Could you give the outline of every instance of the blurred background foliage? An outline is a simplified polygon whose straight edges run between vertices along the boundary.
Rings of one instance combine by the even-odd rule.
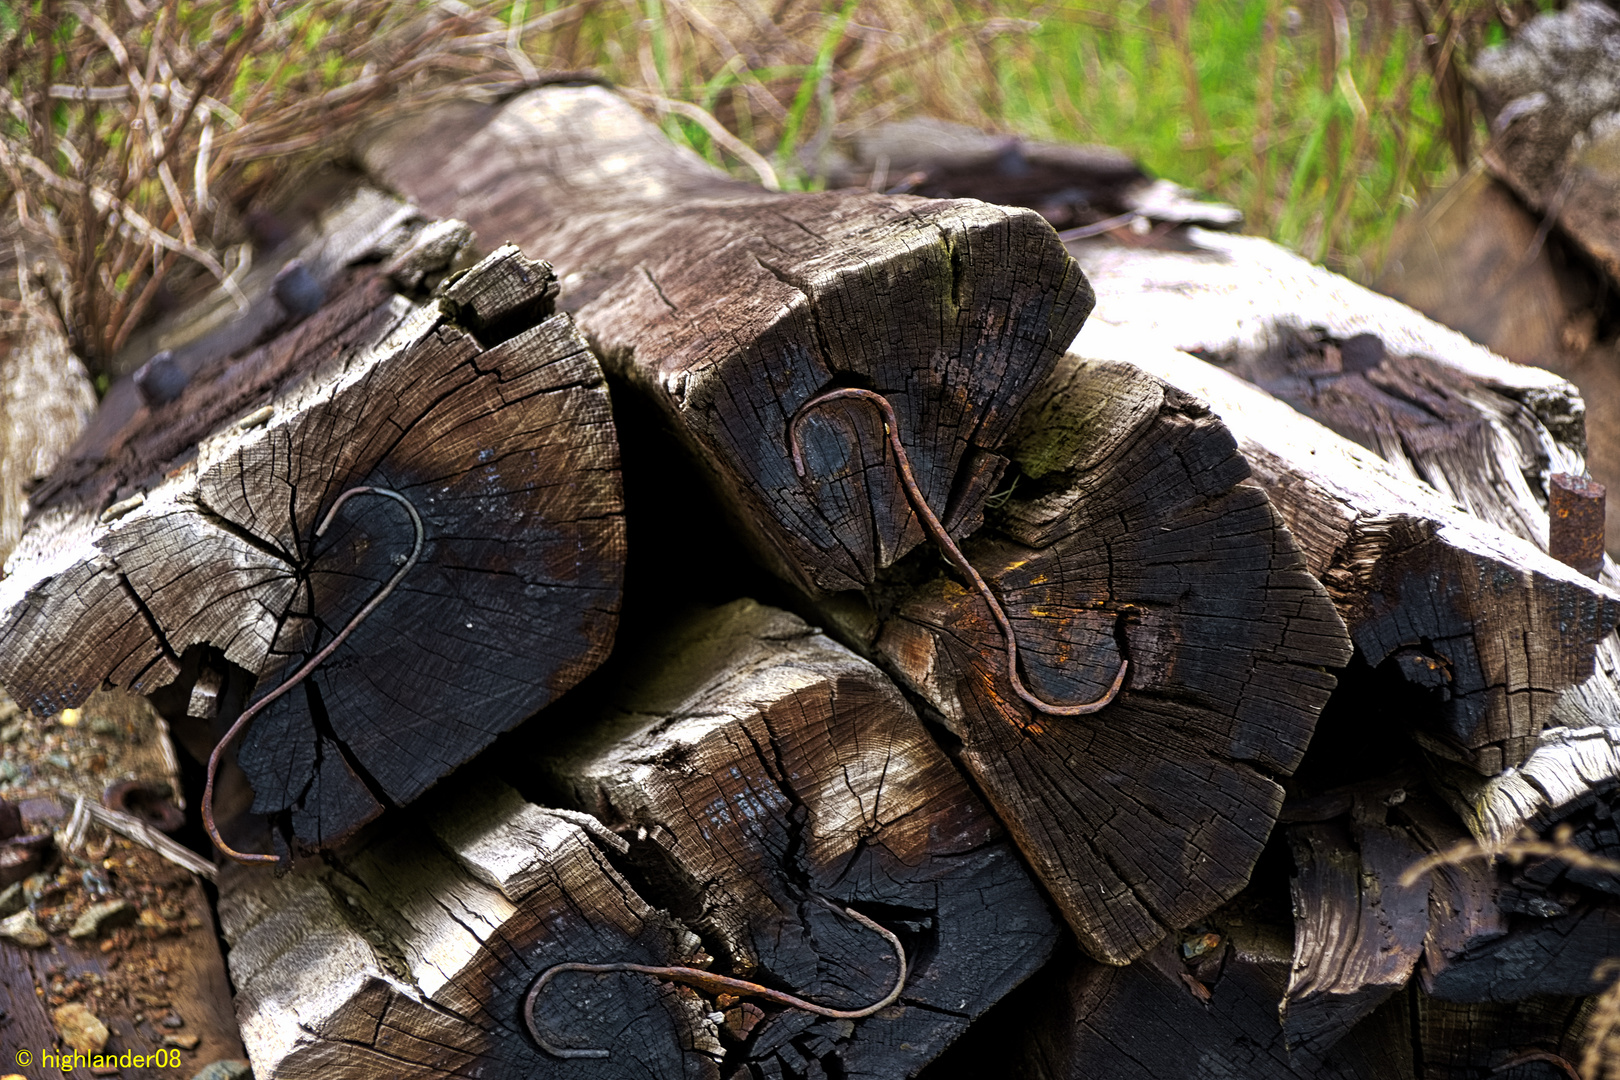
[[[844,139],[887,119],[926,114],[1035,138],[1108,144],[1134,155],[1151,171],[1243,208],[1247,228],[1365,281],[1375,274],[1394,226],[1436,188],[1473,166],[1487,138],[1467,84],[1470,59],[1553,0],[1052,0],[519,0],[515,3],[401,0],[234,0],[0,0],[0,196],[8,249],[54,251],[48,266],[1,252],[41,279],[79,352],[93,362],[114,353],[138,323],[188,288],[231,288],[253,255],[244,220],[280,177],[317,157],[338,155],[356,123],[445,94],[503,95],[556,71],[593,71],[631,89],[674,137],[742,175],[774,175],[785,188],[821,187]]]

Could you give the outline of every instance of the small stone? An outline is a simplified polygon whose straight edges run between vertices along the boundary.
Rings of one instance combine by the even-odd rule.
[[[248,1062],[240,1060],[220,1060],[211,1063],[194,1074],[191,1080],[252,1080],[253,1074]]]
[[[136,917],[134,909],[124,900],[114,900],[92,905],[82,912],[69,932],[69,937],[76,940],[98,936],[104,930],[134,922]]]
[[[274,277],[272,284],[272,295],[292,317],[301,318],[314,314],[323,305],[326,296],[325,289],[300,259],[293,259],[283,266]]]
[[[165,1036],[161,1045],[167,1048],[176,1048],[189,1051],[195,1050],[201,1041],[200,1036],[193,1034],[187,1034],[179,1035],[171,1034]]]
[[[22,910],[27,901],[24,892],[24,885],[22,881],[17,881],[0,891],[0,918],[8,917]]]
[[[53,1020],[65,1044],[76,1052],[87,1054],[99,1053],[105,1046],[110,1036],[108,1028],[84,1004],[70,1003],[54,1009]]]
[[[1206,933],[1188,937],[1182,942],[1181,949],[1184,959],[1191,959],[1201,956],[1220,945],[1222,940],[1219,934],[1211,933]]]
[[[169,1029],[177,1029],[185,1025],[183,1019],[177,1012],[171,1011],[159,1021],[162,1026]]]
[[[26,726],[22,720],[16,720],[0,728],[0,742],[12,743],[18,740],[25,732]]]
[[[170,932],[171,928],[168,923],[158,912],[151,909],[145,909],[140,912],[138,921],[140,926],[156,934],[166,934]]]
[[[113,736],[119,734],[119,725],[111,719],[103,716],[96,716],[89,721],[89,728],[93,733],[103,736]]]
[[[163,350],[150,358],[137,369],[133,376],[133,382],[142,401],[150,408],[157,408],[179,398],[189,381],[189,374],[181,363],[177,361],[171,350]]]
[[[0,921],[0,936],[27,948],[41,948],[49,944],[49,937],[41,927],[32,911],[23,910]]]
[[[18,779],[21,775],[21,771],[15,763],[8,759],[6,760],[0,760],[0,783],[9,783]]]

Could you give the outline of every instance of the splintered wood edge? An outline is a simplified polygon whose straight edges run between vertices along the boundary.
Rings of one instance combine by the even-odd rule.
[[[1093,322],[1070,350],[1082,356],[1116,358],[1135,363],[1175,386],[1204,398],[1228,425],[1304,551],[1310,572],[1321,579],[1339,562],[1355,577],[1371,573],[1388,550],[1386,538],[1391,525],[1406,521],[1479,566],[1521,582],[1526,591],[1537,578],[1570,589],[1600,613],[1620,613],[1620,595],[1555,560],[1528,541],[1491,526],[1446,501],[1433,488],[1400,475],[1375,454],[1335,434],[1252,385],[1188,354],[1166,348],[1131,330]],[[1540,689],[1563,693],[1590,678],[1594,668],[1577,659],[1569,665],[1576,675]],[[1512,731],[1513,742],[1524,745],[1518,761],[1508,760],[1502,766],[1516,765],[1528,755],[1540,730]],[[1604,633],[1592,641],[1594,661]]]
[[[1391,353],[1426,356],[1465,375],[1507,390],[1561,397],[1564,404],[1581,408],[1578,392],[1570,382],[1546,370],[1513,363],[1406,305],[1314,264],[1265,238],[1191,229],[1192,252],[1168,252],[1095,245],[1075,249],[1098,293],[1098,318],[1160,346],[1203,354],[1260,349],[1278,325],[1321,326],[1336,338],[1371,332],[1381,338]]]

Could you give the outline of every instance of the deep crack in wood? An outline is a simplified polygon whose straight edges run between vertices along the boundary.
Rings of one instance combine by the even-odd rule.
[[[1008,678],[1018,697],[1036,710],[1050,715],[1075,716],[1098,712],[1114,699],[1122,687],[1128,671],[1129,660],[1122,660],[1111,685],[1101,696],[1091,702],[1063,705],[1046,702],[1026,688],[1018,669],[1017,643],[1010,621],[997,597],[948,534],[944,526],[927,504],[913,473],[907,454],[899,437],[897,418],[891,404],[882,394],[859,388],[833,389],[811,399],[800,408],[789,422],[788,437],[795,471],[802,479],[806,474],[798,434],[799,425],[811,409],[826,402],[844,398],[868,401],[880,410],[898,474],[910,503],[935,541],[950,560],[972,583],[992,614],[1006,645]]]
[[[220,834],[213,813],[213,795],[218,766],[224,752],[233,741],[264,708],[298,684],[321,665],[382,603],[417,562],[425,542],[425,530],[421,517],[409,499],[394,490],[370,486],[358,486],[346,490],[340,494],[315,531],[316,538],[323,537],[344,502],[357,495],[375,495],[389,498],[403,505],[411,517],[414,530],[413,549],[385,584],[327,645],[313,656],[288,679],[243,712],[213,749],[208,762],[202,808],[205,827],[213,843],[229,858],[245,864],[281,862],[279,856],[237,851],[224,841]]]

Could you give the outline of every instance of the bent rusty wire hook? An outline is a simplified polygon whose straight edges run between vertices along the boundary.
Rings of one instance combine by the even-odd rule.
[[[1011,623],[1001,604],[984,580],[949,536],[940,520],[927,505],[899,436],[897,419],[891,403],[881,394],[860,388],[842,388],[828,391],[806,402],[791,418],[788,428],[788,439],[796,474],[802,478],[806,475],[797,428],[811,409],[829,401],[844,398],[868,401],[881,411],[889,444],[895,457],[897,470],[909,501],[930,535],[956,567],[968,577],[990,610],[1006,645],[1008,677],[1016,694],[1034,709],[1050,715],[1073,716],[1095,713],[1110,703],[1120,691],[1128,671],[1128,662],[1123,659],[1109,689],[1094,701],[1071,705],[1054,704],[1043,700],[1027,689],[1018,670],[1017,643]]]
[[[357,495],[375,495],[390,498],[404,506],[411,517],[415,533],[413,549],[386,583],[350,620],[332,641],[300,667],[294,675],[244,711],[214,748],[208,761],[202,810],[205,827],[213,843],[229,858],[244,864],[280,862],[277,856],[237,851],[228,845],[220,835],[213,813],[213,795],[218,765],[227,747],[255,716],[318,668],[388,596],[415,564],[424,546],[425,528],[415,507],[404,495],[389,489],[360,485],[342,492],[314,532],[317,538],[324,535],[344,502]]]
[[[841,913],[883,936],[894,950],[899,967],[894,985],[882,999],[859,1009],[845,1010],[818,1005],[793,995],[752,982],[711,973],[702,969],[680,966],[658,966],[629,963],[562,963],[550,967],[537,978],[525,997],[522,1016],[530,1035],[541,1049],[552,1056],[565,1059],[610,1057],[610,1050],[597,1048],[575,1049],[556,1047],[542,1036],[533,1011],[541,991],[558,974],[572,971],[595,974],[625,972],[642,974],[712,992],[759,998],[819,1016],[835,1019],[860,1019],[874,1014],[898,1000],[908,975],[903,945],[898,936],[854,909],[833,907],[834,911]]]

